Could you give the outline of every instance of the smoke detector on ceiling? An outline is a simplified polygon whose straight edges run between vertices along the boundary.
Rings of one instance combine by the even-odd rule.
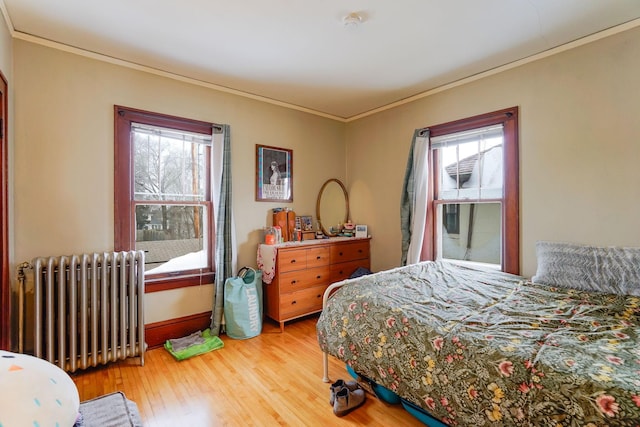
[[[353,12],[343,17],[343,22],[344,26],[350,29],[354,29],[358,27],[363,21],[363,17],[359,14],[357,12]]]

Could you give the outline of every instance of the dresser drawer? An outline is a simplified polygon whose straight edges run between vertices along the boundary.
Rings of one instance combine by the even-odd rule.
[[[290,292],[314,286],[329,284],[330,270],[328,265],[320,267],[311,268],[283,273],[279,276],[280,293]]]
[[[330,282],[332,283],[343,280],[348,279],[353,272],[359,267],[370,269],[370,259],[365,259],[353,261],[337,264],[332,264],[330,270]]]
[[[332,246],[331,249],[330,260],[332,264],[340,263],[350,261],[369,258],[369,240]]]
[[[307,265],[307,249],[297,249],[295,250],[279,250],[277,256],[278,260],[277,265],[277,271],[280,273],[291,271],[306,269]]]
[[[321,247],[313,248],[307,250],[307,267],[310,268],[322,266],[328,266],[330,262],[330,252],[329,247],[325,246]]]
[[[322,304],[323,294],[327,286],[321,285],[289,293],[283,294],[280,297],[280,310],[281,318],[285,319],[322,310]]]

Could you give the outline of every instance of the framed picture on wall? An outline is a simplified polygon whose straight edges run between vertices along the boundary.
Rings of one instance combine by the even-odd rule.
[[[264,201],[293,202],[292,150],[262,145],[256,145],[256,201]]]

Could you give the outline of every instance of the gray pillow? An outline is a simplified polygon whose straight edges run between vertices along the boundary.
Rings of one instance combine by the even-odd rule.
[[[537,270],[532,282],[568,288],[609,293],[640,296],[640,248],[598,247],[566,243],[542,242],[536,242]]]

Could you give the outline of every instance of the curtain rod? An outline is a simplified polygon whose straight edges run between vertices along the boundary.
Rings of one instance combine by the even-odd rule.
[[[418,130],[418,136],[425,136],[423,135],[431,129],[429,127],[425,127]],[[504,113],[507,119],[511,119],[513,117],[513,113],[510,111],[508,111]]]
[[[135,114],[147,117],[152,117],[157,119],[158,115],[149,113],[143,111],[135,110]],[[223,131],[223,126],[213,123],[204,122],[200,121],[202,123],[206,123],[213,129],[219,132]],[[170,116],[163,116],[163,120],[172,121],[183,121],[179,118],[174,118]],[[122,109],[118,108],[118,114],[123,117],[127,111]],[[192,120],[195,121],[197,120]]]

